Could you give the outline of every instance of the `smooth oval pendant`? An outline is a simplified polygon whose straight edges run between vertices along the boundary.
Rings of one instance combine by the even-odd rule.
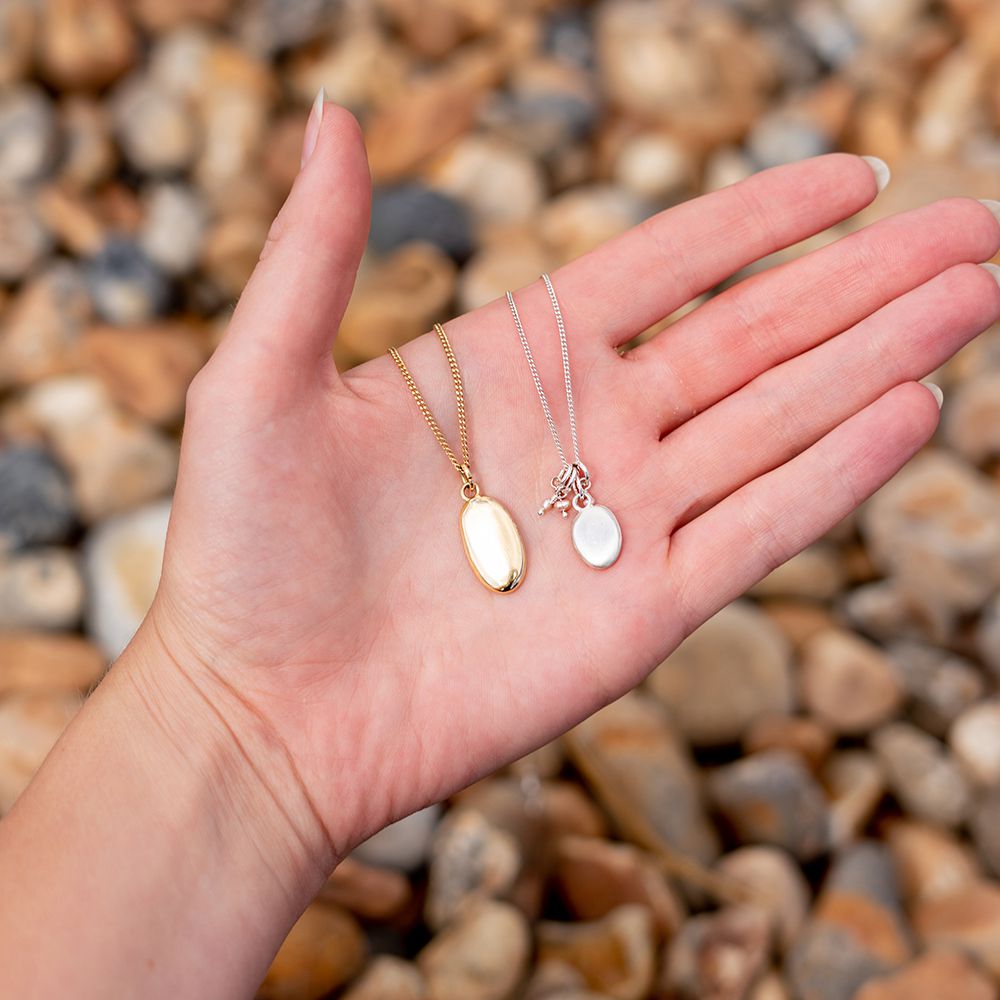
[[[572,538],[574,546],[581,558],[591,566],[597,568],[608,568],[618,559],[622,544],[622,533],[616,517],[609,508],[596,504],[591,504],[582,510],[574,521],[572,528]]]
[[[497,592],[510,592],[518,586],[525,574],[525,552],[517,527],[507,510],[495,499],[481,495],[465,502],[461,513],[460,524],[464,547],[469,562],[476,575],[484,585]]]

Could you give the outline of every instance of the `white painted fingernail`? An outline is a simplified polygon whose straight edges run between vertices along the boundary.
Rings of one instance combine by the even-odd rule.
[[[996,219],[1000,222],[1000,201],[989,199],[979,199],[982,204],[993,214]]]
[[[861,158],[867,163],[872,170],[875,176],[878,190],[880,193],[887,186],[891,177],[891,172],[887,163],[883,160],[874,156],[862,156]]]
[[[989,263],[984,263],[979,265],[988,271],[997,282],[1000,285],[1000,265]]]
[[[318,142],[325,104],[325,87],[321,86],[313,103],[305,129],[300,165],[300,169],[304,166],[312,154]]]
[[[922,379],[921,384],[928,388],[934,397],[940,410],[942,408],[944,395],[942,390],[936,383]]]

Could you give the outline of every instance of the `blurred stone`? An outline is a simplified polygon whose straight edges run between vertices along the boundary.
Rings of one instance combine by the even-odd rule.
[[[718,190],[736,183],[750,176],[755,172],[755,168],[743,150],[725,146],[715,150],[708,158],[704,168],[702,188],[706,193]]]
[[[523,230],[512,232],[506,230],[502,236],[475,253],[462,269],[459,276],[458,297],[459,308],[465,311],[472,311],[505,294],[506,290],[515,290],[537,279],[539,274],[550,269],[550,254],[534,234]]]
[[[902,703],[903,692],[890,658],[880,648],[845,630],[831,629],[816,634],[803,644],[801,674],[802,697],[808,710],[836,732],[845,735],[860,735],[887,721],[896,714]]]
[[[37,34],[38,6],[35,0],[10,0],[0,6],[0,85],[7,86],[26,75],[32,60],[35,40]]]
[[[72,95],[60,103],[62,142],[62,152],[58,179],[71,189],[87,189],[108,179],[117,165],[118,154],[111,136],[111,122],[106,106],[96,99],[80,95]]]
[[[828,608],[809,600],[770,598],[763,601],[760,607],[798,651],[812,635],[839,624],[837,620]]]
[[[86,274],[91,297],[97,312],[106,321],[119,326],[146,322],[164,311],[170,293],[168,283],[162,272],[146,255],[136,243],[121,238],[108,241],[103,248],[86,263]]]
[[[773,57],[744,24],[716,7],[697,7],[682,12],[668,5],[655,5],[636,0],[617,0],[601,4],[596,13],[595,28],[601,82],[613,104],[640,121],[668,121],[685,142],[709,147],[738,138],[757,117],[774,77]]]
[[[111,661],[116,659],[131,639],[151,605],[159,580],[171,501],[164,500],[105,520],[88,534],[84,548],[85,566],[88,582],[87,630]]]
[[[57,147],[57,131],[55,114],[51,101],[37,86],[26,84],[4,88],[0,93],[0,188],[15,189],[38,180],[45,176],[53,166]]]
[[[644,906],[652,914],[658,935],[662,940],[669,940],[684,921],[683,905],[659,868],[652,859],[631,845],[591,837],[567,836],[559,839],[555,847],[552,878],[556,890],[574,916],[581,920],[597,920],[623,904],[636,903]]]
[[[445,55],[463,41],[497,28],[503,18],[504,6],[500,0],[480,0],[474,3],[467,0],[380,0],[378,6],[403,35],[409,46],[423,55],[435,58]]]
[[[835,741],[835,736],[825,725],[812,718],[785,716],[768,716],[760,718],[751,725],[744,736],[743,747],[747,754],[771,750],[788,750],[800,756],[812,770],[819,768],[827,757]]]
[[[902,638],[926,640],[925,630],[914,608],[900,585],[898,578],[894,577],[854,588],[846,594],[842,602],[843,610],[850,623],[877,640],[885,642]]]
[[[603,813],[577,782],[552,780],[540,782],[533,797],[538,806],[537,817],[530,816],[528,793],[523,782],[493,778],[476,784],[454,796],[452,801],[457,805],[464,805],[481,813],[494,825],[512,832],[525,829],[526,824],[536,830],[538,817],[543,818],[543,827],[549,840],[554,843],[564,836],[606,837],[608,825]]]
[[[870,980],[857,994],[855,1000],[911,1000],[915,997],[947,997],[951,1000],[997,1000],[997,987],[967,958],[955,950],[935,949],[914,960],[898,971],[886,977]]]
[[[535,964],[530,978],[525,985],[521,1000],[591,1000],[600,996],[587,991],[585,978],[577,968],[562,960],[548,959]]]
[[[803,115],[779,109],[762,117],[755,123],[746,139],[747,153],[760,170],[824,154],[832,150],[831,137],[815,122]]]
[[[565,735],[568,754],[625,838],[649,849],[668,848],[706,863],[718,854],[717,838],[705,815],[697,774],[682,742],[671,728],[663,708],[650,697],[632,691],[586,719]]]
[[[250,0],[240,6],[239,26],[241,39],[252,51],[270,54],[314,40],[335,25],[335,16],[340,6],[340,0]]]
[[[348,913],[325,903],[312,903],[292,928],[274,959],[257,993],[258,1000],[318,1000],[354,977],[363,968],[368,947],[360,927]]]
[[[470,809],[457,808],[448,812],[436,829],[431,850],[431,858],[424,914],[427,925],[433,930],[440,930],[478,900],[485,898],[505,898],[512,888],[521,868],[522,860],[518,843],[511,834],[488,823],[482,815]]]
[[[568,963],[582,973],[589,987],[617,1000],[641,1000],[648,996],[653,983],[656,965],[654,929],[651,914],[645,907],[637,904],[626,904],[615,909],[598,921],[574,923],[543,921],[537,925],[537,953],[540,961],[554,960]]]
[[[712,745],[737,741],[756,720],[770,715],[788,713],[792,707],[792,652],[789,644],[770,619],[749,602],[737,601],[720,610],[693,633],[648,677],[648,686],[666,707],[682,734],[695,745]]]
[[[73,628],[78,624],[83,608],[85,594],[83,582],[75,552],[60,548],[42,548],[0,558],[0,628],[54,630]]]
[[[879,759],[864,749],[845,749],[832,755],[822,773],[821,777],[830,797],[831,828],[833,843],[838,846],[846,845],[854,841],[868,823],[886,793],[886,777],[885,770]]]
[[[787,968],[794,995],[799,1000],[853,1000],[859,988],[871,978],[892,971],[911,957],[912,949],[899,900],[899,895],[890,860],[884,847],[871,842],[860,842],[844,852],[835,862],[823,886],[812,916],[797,939],[789,956]]]
[[[415,167],[469,129],[483,97],[482,86],[449,74],[426,78],[405,89],[368,121],[365,130],[365,139],[372,175],[376,184],[393,183],[410,174]]]
[[[1000,875],[1000,788],[993,787],[981,792],[974,804],[969,825],[976,850],[991,874]]]
[[[103,220],[90,202],[77,192],[59,185],[49,185],[37,193],[33,210],[38,219],[48,230],[52,238],[76,256],[88,256],[99,252],[106,238],[106,229]]]
[[[116,403],[147,421],[160,424],[176,423],[183,414],[187,389],[193,377],[207,359],[205,345],[196,332],[181,324],[164,324],[159,326],[128,328],[94,327],[86,331],[80,340],[81,358],[85,368],[99,377]]]
[[[178,183],[160,183],[151,188],[145,200],[145,215],[139,243],[148,258],[170,275],[183,275],[192,270],[198,261],[202,246],[206,227],[206,214],[202,202],[190,188]]]
[[[131,67],[138,53],[137,39],[123,4],[118,0],[45,0],[38,49],[40,68],[46,80],[57,88],[68,90],[96,89],[108,85]]]
[[[804,924],[810,901],[810,888],[800,870],[789,854],[779,848],[764,846],[745,846],[737,849],[721,857],[715,865],[718,872],[751,889],[754,898],[744,905],[761,910],[767,916],[769,927],[773,928],[775,939],[783,950],[789,948]],[[764,937],[770,939],[770,930]]]
[[[470,134],[460,138],[431,163],[426,172],[427,181],[433,187],[466,205],[477,222],[484,224],[514,222],[529,219],[539,210],[546,193],[544,176],[538,164],[511,143],[490,135]]]
[[[234,212],[217,220],[210,226],[205,237],[202,260],[205,272],[220,292],[229,299],[236,300],[241,293],[256,265],[266,241],[270,226],[269,220],[255,213]]]
[[[661,980],[663,993],[678,1000],[703,1000],[708,997],[718,1000],[743,1000],[754,981],[767,968],[770,950],[771,930],[769,917],[759,909],[741,906],[730,906],[713,913],[701,914],[688,920],[670,944]]]
[[[370,242],[380,253],[388,253],[408,243],[419,241],[430,243],[457,260],[465,260],[474,250],[474,239],[465,207],[457,200],[443,193],[415,183],[407,183],[391,187],[376,188],[373,194]]]
[[[593,46],[592,31],[588,16],[589,12],[576,8],[571,8],[564,10],[555,9],[544,20],[542,44],[545,51],[555,58],[583,68],[591,68],[593,64]]]
[[[983,675],[974,664],[951,652],[908,640],[902,639],[891,644],[889,648],[897,674],[901,679],[909,700],[909,715],[915,723],[935,736],[944,737],[952,723],[963,711],[982,697],[985,687]]]
[[[831,833],[829,809],[824,794],[799,757],[783,749],[756,754],[718,768],[708,776],[708,788],[714,804],[739,837],[745,842],[771,844],[785,848],[802,860],[808,860],[829,849]]]
[[[949,744],[956,759],[973,782],[983,785],[1000,785],[1000,699],[993,698],[970,706],[956,719],[949,735]]]
[[[984,966],[996,980],[1000,975],[1000,884],[989,880],[980,880],[944,897],[921,901],[914,907],[913,918],[915,929],[925,945],[932,948],[955,948],[971,956]]]
[[[973,463],[980,464],[989,459],[1000,456],[1000,370],[981,372],[958,384],[955,391],[949,394],[948,405],[944,413],[943,428],[944,438],[948,445]]]
[[[91,316],[91,305],[85,282],[78,269],[67,261],[57,260],[23,286],[0,322],[0,386],[25,385],[49,376],[66,372],[75,366],[78,336]]]
[[[130,7],[142,25],[152,32],[160,32],[180,24],[194,21],[219,22],[228,14],[234,5],[235,0],[131,0]]]
[[[746,996],[746,1000],[791,1000],[791,995],[781,976],[776,972],[772,971],[759,978]]]
[[[431,940],[418,955],[417,964],[426,979],[429,997],[435,1000],[511,1000],[525,975],[531,947],[530,932],[524,917],[517,909],[505,903],[484,900],[467,910],[462,917]]]
[[[418,969],[410,963],[392,955],[378,955],[373,959],[364,973],[347,991],[343,996],[343,1000],[428,1000],[428,996],[423,978]]]
[[[28,784],[54,744],[81,706],[82,698],[75,694],[14,694],[0,700],[0,817],[8,812],[16,799]]]
[[[952,634],[958,616],[978,608],[1000,584],[1000,494],[987,479],[955,455],[937,451],[927,451],[912,460],[868,501],[862,512],[862,525],[874,558],[926,620],[933,639],[945,640]]]
[[[421,865],[427,859],[433,836],[441,811],[440,805],[429,805],[387,826],[355,848],[353,855],[367,864],[409,871]]]
[[[578,257],[602,243],[624,232],[644,219],[651,213],[650,207],[631,194],[611,185],[593,184],[579,187],[555,197],[544,206],[539,217],[539,234],[562,262]]]
[[[175,482],[178,458],[178,443],[114,408],[103,385],[93,377],[78,375],[49,380],[29,390],[25,398],[26,413],[48,438],[55,453],[69,471],[81,513],[85,520],[92,521],[129,509],[168,492]]]
[[[960,825],[969,812],[970,792],[967,780],[945,746],[931,736],[903,721],[884,726],[872,736],[871,744],[885,766],[890,788],[908,812],[917,818],[949,827]]]
[[[493,94],[480,115],[485,124],[537,158],[551,164],[563,153],[589,137],[598,121],[598,104],[589,76],[572,66],[551,60],[525,58],[514,62],[506,89]]]
[[[74,498],[68,478],[63,468],[43,449],[31,446],[6,448],[0,452],[0,553],[30,546],[56,543],[64,540],[76,523],[77,518]]]
[[[628,139],[619,151],[614,168],[615,178],[621,185],[641,198],[656,202],[677,199],[691,191],[695,174],[695,164],[690,150],[668,133],[658,132],[645,132]]]
[[[115,131],[125,156],[133,166],[144,173],[165,174],[189,168],[198,154],[201,138],[196,117],[185,101],[147,77],[132,77],[117,87],[111,109]]]
[[[840,592],[845,582],[844,568],[838,551],[831,545],[816,542],[776,568],[749,591],[753,597],[778,597],[806,598],[819,601],[829,600]]]
[[[384,353],[389,346],[397,346],[422,334],[442,315],[454,292],[456,268],[451,260],[433,245],[414,243],[403,247],[383,260],[362,266],[355,290],[340,327],[338,343],[356,357],[367,359]]]
[[[0,193],[0,282],[14,283],[26,277],[43,259],[51,249],[53,241],[50,232],[39,216],[36,205],[24,196],[5,196]]]
[[[317,897],[323,901],[337,905],[364,919],[377,920],[387,920],[397,915],[410,904],[412,896],[411,886],[406,876],[398,871],[370,866],[349,855],[342,861],[330,876]]]
[[[0,697],[15,693],[85,692],[99,681],[107,664],[104,657],[88,640],[72,635],[58,635],[27,631],[0,631]]]
[[[885,831],[885,839],[892,856],[895,871],[900,882],[904,898],[911,907],[917,903],[943,898],[963,890],[977,880],[981,873],[969,847],[952,835],[938,827],[903,817],[892,821]]]
[[[1000,592],[988,602],[983,610],[976,630],[975,641],[977,650],[984,663],[995,677],[1000,677]]]
[[[978,107],[983,77],[988,69],[987,61],[970,47],[958,47],[952,51],[933,68],[916,96],[916,116],[911,130],[918,150],[935,157],[944,157],[955,152],[961,142],[976,129]]]

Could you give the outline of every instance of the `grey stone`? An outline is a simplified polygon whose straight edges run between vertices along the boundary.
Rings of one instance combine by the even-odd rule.
[[[68,476],[62,465],[40,446],[11,446],[0,453],[0,551],[10,551],[29,546],[62,542],[77,522],[76,504]]]

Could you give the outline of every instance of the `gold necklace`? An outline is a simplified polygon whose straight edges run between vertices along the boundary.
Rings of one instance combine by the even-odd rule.
[[[502,593],[512,591],[519,585],[525,574],[525,551],[516,525],[505,507],[495,499],[483,495],[471,472],[463,390],[460,371],[455,355],[442,325],[438,322],[434,328],[446,355],[454,386],[458,415],[461,457],[459,461],[440,429],[412,376],[396,348],[389,348],[389,353],[402,375],[419,409],[441,448],[462,478],[461,495],[464,502],[460,518],[460,529],[467,558],[478,579],[491,590]]]

